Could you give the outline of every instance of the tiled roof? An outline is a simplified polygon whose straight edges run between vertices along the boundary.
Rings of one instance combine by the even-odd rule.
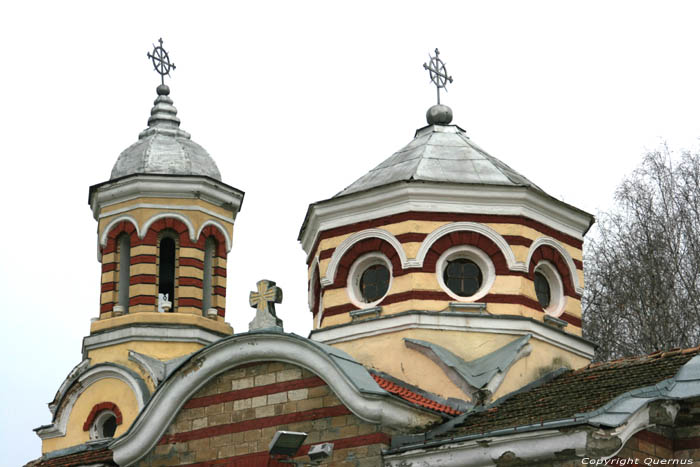
[[[591,364],[578,370],[566,371],[550,380],[538,385],[526,387],[493,403],[484,410],[463,414],[452,429],[438,437],[442,438],[487,433],[492,431],[538,424],[560,420],[580,419],[582,421],[589,419],[585,414],[595,411],[622,394],[635,389],[651,386],[676,375],[681,367],[700,352],[700,347],[690,349],[659,352],[649,355]]]
[[[25,467],[67,467],[89,465],[117,465],[112,462],[113,452],[106,447],[92,450],[90,449],[46,459],[40,458],[25,465]]]
[[[449,415],[453,416],[460,415],[461,412],[449,406],[430,399],[402,385],[395,379],[392,381],[370,370],[371,375],[381,388],[394,395],[399,397],[404,400],[418,406]]]

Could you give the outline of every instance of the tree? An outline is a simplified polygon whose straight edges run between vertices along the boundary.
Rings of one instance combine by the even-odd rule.
[[[597,228],[588,242],[584,256],[586,284],[583,300],[584,337],[598,344],[595,360],[605,360],[675,348],[697,346],[700,342],[700,155],[686,152],[675,160],[666,146],[646,155],[640,167],[624,180],[615,193],[616,208],[598,215]]]

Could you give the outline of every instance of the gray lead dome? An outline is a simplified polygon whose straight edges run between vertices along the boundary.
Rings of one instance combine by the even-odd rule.
[[[203,147],[191,140],[190,134],[179,128],[180,122],[172,100],[169,96],[170,91],[167,85],[160,85],[157,89],[158,96],[154,102],[147,128],[139,134],[139,140],[123,151],[118,158],[112,170],[110,180],[134,174],[155,174],[198,175],[207,176],[221,181],[221,176],[215,162]]]
[[[413,141],[336,195],[336,197],[358,192],[401,181],[445,182],[463,184],[512,186],[529,187],[537,191],[543,192],[538,186],[498,159],[490,155],[470,140],[462,129],[455,125],[431,124],[418,130]],[[435,120],[447,121],[447,117],[451,118],[451,112],[447,113],[442,107],[449,109],[445,106],[432,106]],[[428,112],[429,121],[432,112]]]

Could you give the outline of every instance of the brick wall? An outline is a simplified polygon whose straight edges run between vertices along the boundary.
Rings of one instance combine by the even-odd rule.
[[[323,442],[333,442],[335,446],[332,461],[328,465],[347,467],[374,466],[381,465],[381,449],[389,446],[390,434],[378,426],[364,422],[352,414],[339,400],[322,380],[308,371],[289,364],[272,362],[254,364],[227,371],[211,380],[186,403],[157,445],[139,465],[144,466],[161,466],[184,465],[190,466],[221,465],[250,466],[284,465],[273,460],[268,464],[268,446],[275,432],[281,430],[307,432],[308,436],[299,454],[305,454],[311,445]]]

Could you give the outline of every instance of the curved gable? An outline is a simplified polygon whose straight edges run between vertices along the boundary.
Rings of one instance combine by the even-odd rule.
[[[419,427],[438,420],[439,416],[421,410],[395,398],[379,387],[366,369],[342,351],[290,334],[271,332],[253,332],[230,337],[209,346],[194,354],[163,382],[127,433],[111,445],[115,461],[121,465],[129,465],[148,455],[155,455],[154,447],[158,446],[158,452],[172,452],[163,446],[186,442],[211,447],[212,439],[252,431],[249,438],[263,432],[271,436],[280,426],[324,420],[321,424],[331,423],[335,417],[350,417],[359,434],[360,426],[372,433],[380,433],[381,429]],[[348,428],[342,438],[348,446],[366,439],[353,437],[354,428]],[[262,441],[255,438],[257,453],[268,450]],[[387,439],[376,437],[376,444],[386,444]],[[222,439],[213,442],[228,443]]]

